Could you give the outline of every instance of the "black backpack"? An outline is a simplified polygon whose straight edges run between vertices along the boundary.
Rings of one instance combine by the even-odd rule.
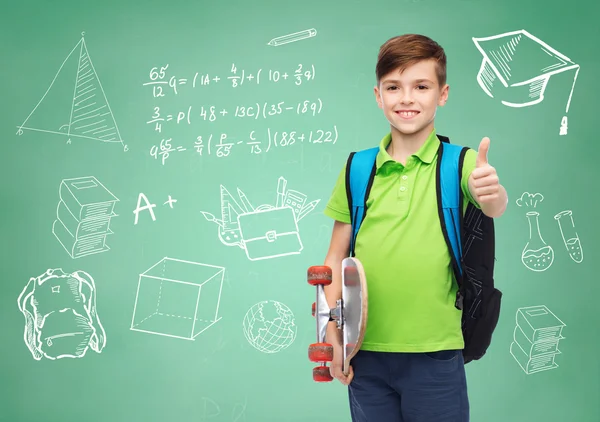
[[[479,359],[486,353],[499,318],[502,293],[494,285],[495,238],[494,221],[471,203],[462,214],[463,193],[460,184],[464,156],[468,148],[451,144],[448,137],[437,135],[440,140],[436,171],[436,183],[438,210],[442,231],[450,252],[453,270],[459,288],[455,303],[456,308],[462,310],[462,331],[465,344],[463,355],[465,363]],[[354,256],[355,239],[361,224],[367,213],[367,200],[374,178],[376,166],[375,159],[379,150],[379,146],[350,153],[346,167],[346,190],[352,225],[352,235],[350,247],[350,256]]]

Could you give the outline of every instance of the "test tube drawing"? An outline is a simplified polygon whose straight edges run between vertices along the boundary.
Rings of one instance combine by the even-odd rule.
[[[581,263],[583,260],[583,252],[580,240],[575,228],[571,210],[564,210],[554,216],[559,226],[564,244],[572,260],[577,263]]]
[[[316,29],[313,28],[285,35],[271,39],[267,44],[271,46],[278,46],[292,42],[294,42],[313,37],[315,37],[317,33]]]

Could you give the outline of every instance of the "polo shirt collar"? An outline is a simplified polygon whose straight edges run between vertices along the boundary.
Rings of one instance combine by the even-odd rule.
[[[413,155],[420,159],[424,163],[430,164],[433,160],[438,150],[440,141],[437,137],[435,129],[433,129],[424,143],[418,151]],[[386,150],[391,141],[391,133],[388,133],[380,140],[379,151],[376,158],[376,166],[378,171],[385,163],[390,161],[395,162]]]

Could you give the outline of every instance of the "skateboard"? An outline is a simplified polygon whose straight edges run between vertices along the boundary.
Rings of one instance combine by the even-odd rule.
[[[317,342],[309,345],[308,355],[310,361],[318,363],[313,369],[313,380],[317,382],[328,382],[333,380],[326,362],[333,361],[333,345],[324,342],[329,321],[336,321],[336,326],[342,332],[343,374],[348,375],[351,360],[361,347],[366,327],[368,312],[367,302],[368,304],[367,283],[363,267],[360,261],[353,257],[348,257],[342,260],[342,298],[337,300],[335,308],[329,308],[324,291],[324,286],[332,284],[332,269],[327,266],[310,266],[307,272],[308,283],[316,288],[316,300],[312,305],[312,314],[316,319]]]

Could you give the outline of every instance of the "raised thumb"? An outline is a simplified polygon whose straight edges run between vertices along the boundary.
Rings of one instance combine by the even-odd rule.
[[[489,149],[490,141],[489,137],[484,137],[481,142],[479,146],[478,153],[476,161],[476,164],[478,167],[484,165],[488,163],[488,159],[487,157]]]

